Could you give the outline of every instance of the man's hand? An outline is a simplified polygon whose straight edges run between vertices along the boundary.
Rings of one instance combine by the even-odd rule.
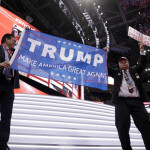
[[[1,63],[0,64],[0,68],[4,68],[9,69],[11,65],[10,64],[10,63],[6,61]]]
[[[144,52],[145,45],[141,42],[139,44],[140,52]]]
[[[105,47],[102,49],[108,52],[109,51],[109,47]]]

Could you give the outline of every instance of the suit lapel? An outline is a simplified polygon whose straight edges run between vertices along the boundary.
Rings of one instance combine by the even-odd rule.
[[[139,90],[138,87],[139,89],[139,81],[138,83],[136,77],[135,73],[136,75],[136,70],[130,69],[129,71],[132,78],[135,84],[135,85],[137,88]],[[139,92],[140,92],[141,91],[139,91]]]
[[[119,76],[122,78],[123,76],[122,70],[120,69],[119,68],[118,75]]]
[[[129,69],[129,72],[133,80],[135,79],[134,73],[135,74],[133,70],[134,69]]]

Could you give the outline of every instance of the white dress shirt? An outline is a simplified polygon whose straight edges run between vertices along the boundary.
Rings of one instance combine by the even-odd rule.
[[[132,82],[134,87],[133,88],[133,93],[130,93],[128,87],[127,83],[125,79],[125,75],[124,74],[122,70],[123,76],[122,82],[119,93],[119,97],[139,97],[140,95],[139,96],[139,91],[138,91],[132,78],[129,72],[129,70],[127,70],[128,76]]]

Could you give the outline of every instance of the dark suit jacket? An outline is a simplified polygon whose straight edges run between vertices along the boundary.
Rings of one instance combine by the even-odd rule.
[[[140,63],[135,66],[131,68],[129,68],[129,71],[132,78],[133,79],[138,90],[140,95],[141,101],[146,102],[148,101],[147,96],[142,84],[141,79],[141,74],[147,65],[147,61],[146,56],[141,55],[140,62]],[[108,65],[108,71],[109,75],[113,77],[114,79],[114,86],[112,96],[112,102],[115,103],[117,102],[118,98],[118,96],[119,92],[123,77],[122,71],[121,71],[118,66],[118,68],[112,68],[112,67]]]
[[[19,88],[19,75],[18,71],[15,70],[15,72],[14,76],[11,81],[12,85],[13,85],[14,89],[17,88]],[[4,62],[5,60],[5,53],[2,45],[0,45],[0,63]],[[3,68],[0,68],[0,84],[3,84],[1,83],[5,80],[2,80],[6,77],[3,75]]]

